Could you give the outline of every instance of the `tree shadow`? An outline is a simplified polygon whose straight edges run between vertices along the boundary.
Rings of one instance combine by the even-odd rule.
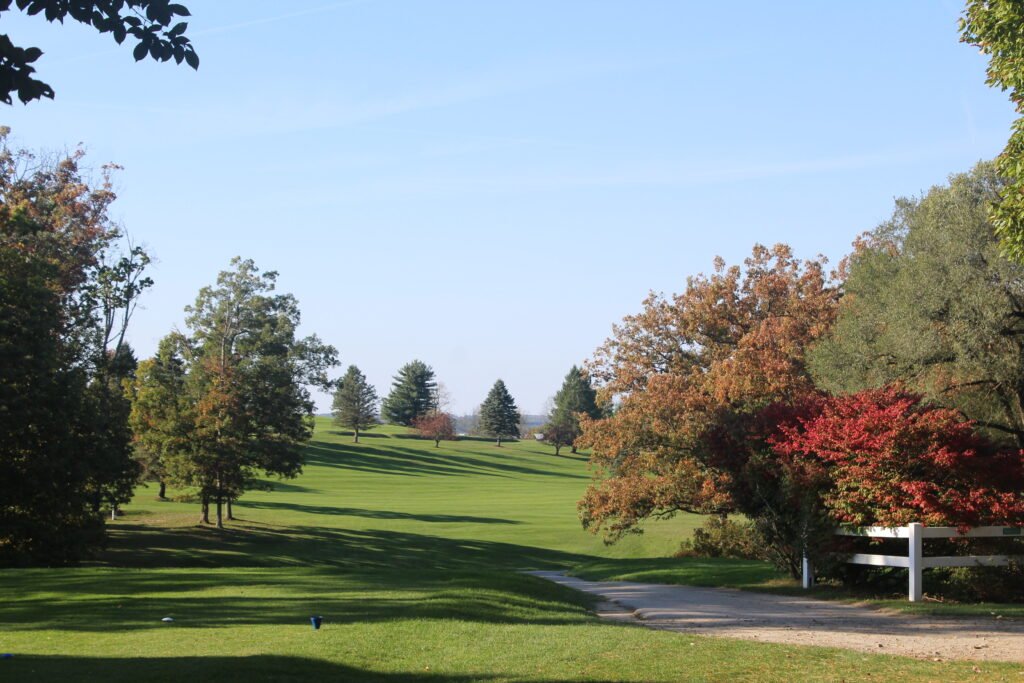
[[[429,451],[393,446],[385,448],[361,444],[337,444],[317,442],[306,447],[306,464],[376,473],[412,476],[437,475],[461,476],[476,475],[504,477],[516,475],[526,475],[575,479],[587,479],[586,476],[534,468],[462,453],[453,454],[442,451]]]
[[[519,525],[524,522],[509,519],[466,515],[432,514],[421,514],[382,510],[374,510],[358,508],[308,505],[276,501],[249,501],[243,499],[236,504],[236,509],[249,508],[283,510],[287,510],[311,514],[352,516],[375,519],[402,520],[410,520],[435,523],[462,523]]]
[[[136,683],[140,680],[157,682],[168,681],[177,683],[183,680],[204,681],[266,681],[311,683],[309,681],[379,683],[434,683],[444,681],[455,683],[501,679],[508,680],[507,675],[482,673],[462,674],[417,672],[382,672],[324,660],[295,656],[261,654],[244,656],[119,657],[91,657],[20,655],[0,663],[6,681],[103,681],[107,683]],[[569,679],[516,677],[524,683],[568,683]]]

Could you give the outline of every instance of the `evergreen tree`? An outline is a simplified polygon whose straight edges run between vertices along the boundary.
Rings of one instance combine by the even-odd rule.
[[[596,420],[604,415],[597,403],[596,390],[592,387],[589,375],[574,365],[565,377],[562,386],[556,394],[554,400],[554,405],[545,426],[545,439],[554,445],[557,453],[562,445],[571,445],[572,454],[578,452],[574,442],[581,432],[579,421],[580,413]]]
[[[354,442],[358,443],[360,430],[367,430],[378,424],[377,413],[376,409],[378,400],[375,388],[367,383],[365,376],[355,365],[350,365],[347,371],[334,395],[333,406],[333,414],[337,425],[354,430]]]
[[[505,436],[519,436],[519,424],[521,417],[513,398],[507,389],[503,381],[499,379],[494,385],[480,408],[480,429],[485,434],[496,438],[498,446],[501,446],[501,439]]]
[[[391,391],[382,403],[382,414],[386,422],[397,425],[412,426],[414,422],[436,408],[437,384],[434,379],[435,375],[431,367],[419,360],[415,360],[402,367],[394,378]]]

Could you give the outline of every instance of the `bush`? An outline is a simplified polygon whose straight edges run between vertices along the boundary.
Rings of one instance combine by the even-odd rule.
[[[725,516],[712,516],[705,520],[702,526],[694,531],[693,538],[682,541],[677,557],[718,557],[734,559],[766,559],[763,549],[764,543],[754,524],[746,521],[736,522]]]

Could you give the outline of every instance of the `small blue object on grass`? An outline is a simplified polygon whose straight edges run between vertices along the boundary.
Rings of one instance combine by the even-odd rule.
[[[0,654],[0,659],[9,659],[13,658],[14,655],[10,653],[3,653],[5,654]]]
[[[322,624],[322,616],[311,616],[310,619],[313,630],[319,630]]]

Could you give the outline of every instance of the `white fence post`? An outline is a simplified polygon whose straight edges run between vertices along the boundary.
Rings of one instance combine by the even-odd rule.
[[[908,527],[909,587],[909,600],[913,602],[920,601],[923,596],[923,588],[922,584],[923,576],[923,542],[922,525],[918,523],[910,523]]]

